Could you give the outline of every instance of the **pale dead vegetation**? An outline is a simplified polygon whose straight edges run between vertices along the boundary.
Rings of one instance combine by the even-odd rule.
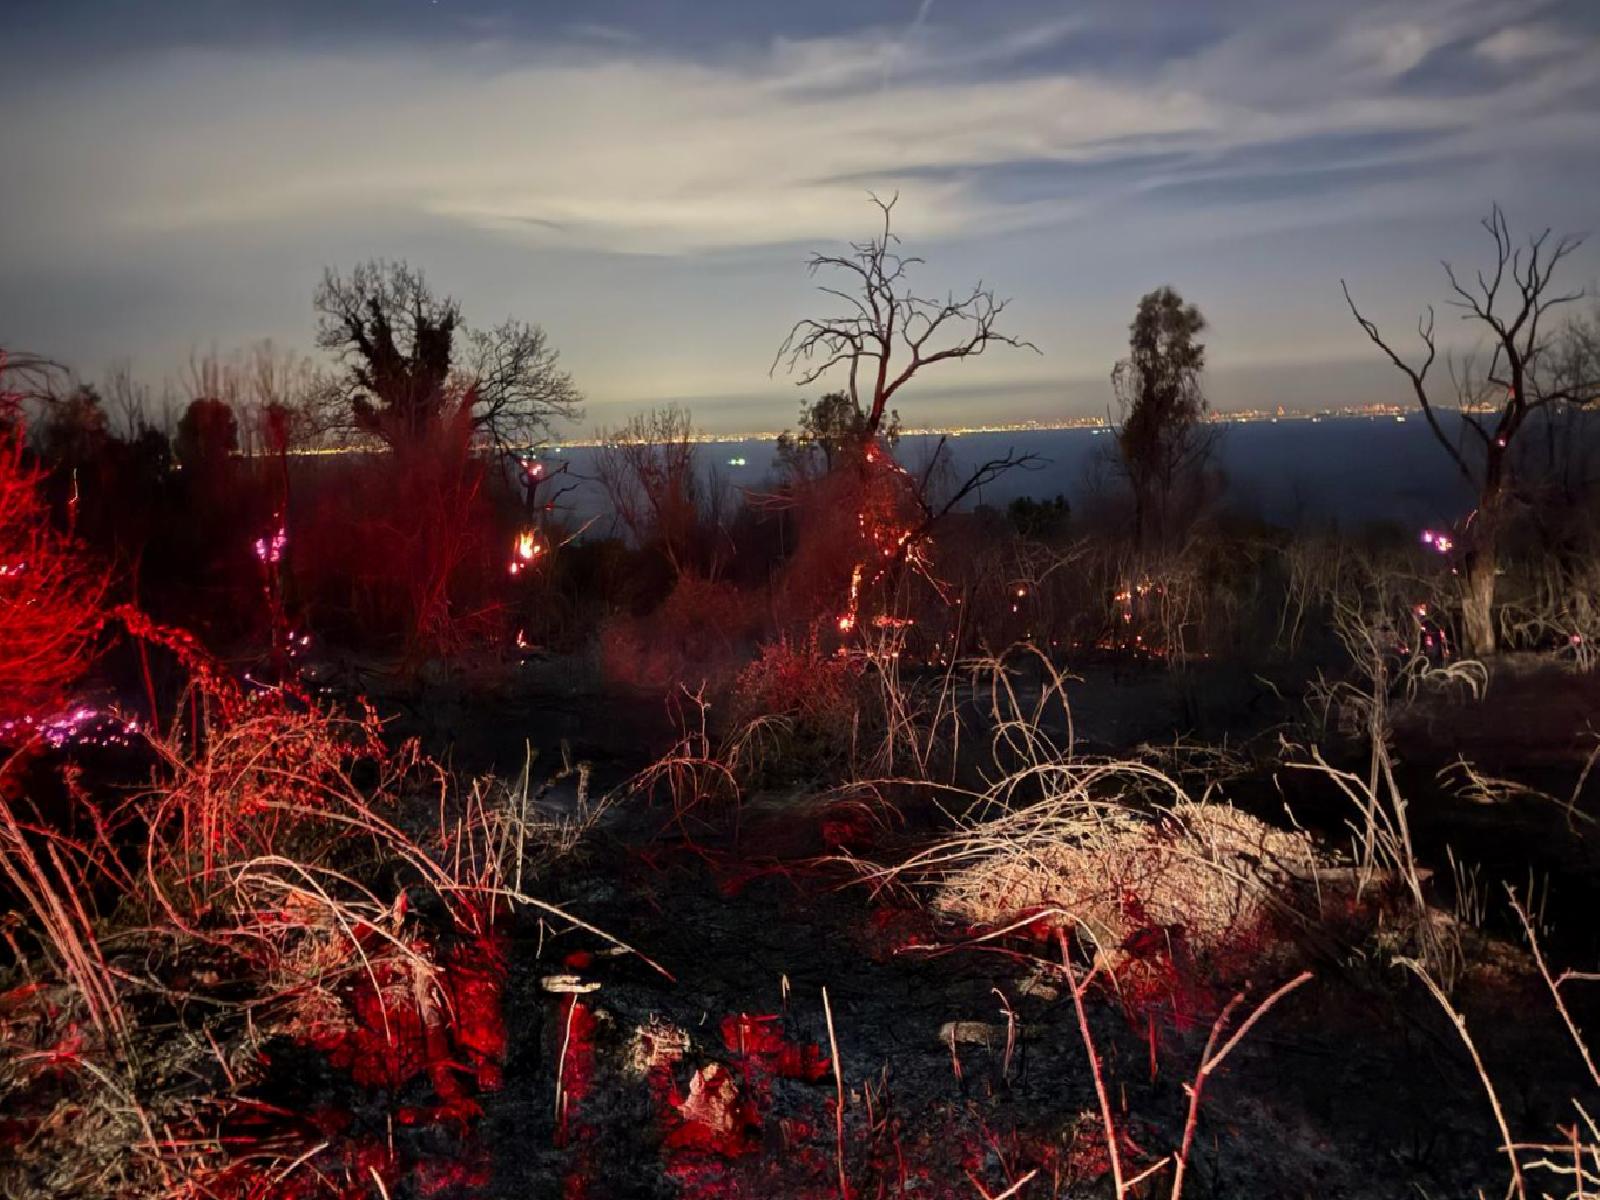
[[[1209,784],[1197,801],[1177,776],[1215,763],[1239,769],[1229,755],[1200,754],[1180,742],[1160,753],[1121,759],[1082,755],[1075,746],[1067,692],[1070,679],[1033,650],[1010,660],[988,659],[966,665],[967,695],[984,710],[989,739],[969,748],[990,766],[979,789],[938,782],[934,791],[951,824],[950,831],[893,866],[867,870],[874,883],[914,884],[926,893],[935,911],[964,926],[987,932],[1029,922],[1087,933],[1113,974],[1138,935],[1160,930],[1197,961],[1223,957],[1257,941],[1262,926],[1298,912],[1298,903],[1328,859],[1303,832],[1278,830],[1221,800]]]
[[[1575,984],[1600,984],[1600,975],[1572,970],[1554,973],[1545,958],[1533,918],[1518,895],[1508,889],[1509,903],[1523,931],[1534,967],[1549,995],[1551,1004],[1569,1039],[1570,1048],[1582,1062],[1593,1096],[1571,1096],[1566,1125],[1557,1122],[1551,1136],[1522,1141],[1514,1134],[1502,1097],[1471,1033],[1465,1016],[1453,1003],[1427,963],[1405,958],[1400,961],[1416,976],[1449,1019],[1470,1058],[1492,1112],[1509,1178],[1505,1195],[1520,1200],[1582,1200],[1600,1193],[1600,1126],[1595,1115],[1600,1094],[1600,1076],[1591,1047],[1573,1016],[1566,993]]]
[[[1072,829],[1039,813],[997,818],[975,828],[962,847],[948,847],[938,864],[941,875],[932,900],[936,910],[970,925],[991,929],[1020,914],[1056,909],[1070,914],[1104,948],[1124,948],[1137,933],[1153,928],[1181,931],[1190,952],[1203,960],[1234,949],[1286,904],[1296,885],[1313,877],[1322,858],[1306,834],[1279,831],[1226,804],[1180,802],[1156,816],[1103,811]],[[915,866],[933,866],[932,856]]]

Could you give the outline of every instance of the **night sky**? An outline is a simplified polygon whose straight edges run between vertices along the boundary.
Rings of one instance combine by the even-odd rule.
[[[1015,300],[1010,328],[1045,353],[1000,353],[954,367],[900,405],[908,424],[1101,412],[1135,302],[1150,287],[1171,282],[1209,314],[1214,403],[1310,406],[1405,397],[1343,308],[1339,277],[1397,334],[1444,291],[1440,258],[1476,264],[1486,243],[1475,221],[1498,200],[1516,227],[1585,232],[1600,222],[1600,5],[1590,0],[1411,0],[1407,2],[922,0],[491,3],[484,0],[9,0],[0,83],[0,344],[58,355],[92,377],[121,358],[155,381],[212,346],[224,352],[260,337],[311,348],[311,294],[323,268],[375,256],[409,259],[485,326],[511,314],[543,324],[591,400],[585,428],[662,399],[686,400],[710,429],[770,429],[791,422],[798,392],[767,369],[791,321],[816,306],[805,255],[873,232],[868,190],[899,191],[898,223],[930,293],[982,279]],[[1573,261],[1575,286],[1600,279],[1594,242]]]

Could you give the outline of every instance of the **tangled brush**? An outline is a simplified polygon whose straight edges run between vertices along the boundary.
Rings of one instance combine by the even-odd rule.
[[[27,728],[29,718],[51,714],[63,706],[67,689],[90,665],[106,587],[105,577],[88,567],[67,539],[52,527],[48,508],[39,490],[37,473],[24,461],[21,434],[0,430],[0,648],[0,741]]]

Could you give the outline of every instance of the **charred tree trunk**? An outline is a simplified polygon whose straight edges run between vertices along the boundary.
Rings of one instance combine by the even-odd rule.
[[[1494,612],[1495,580],[1498,568],[1496,549],[1492,546],[1474,550],[1467,556],[1462,603],[1464,635],[1468,654],[1477,658],[1489,657],[1498,650]]]
[[[1483,482],[1478,505],[1470,525],[1470,536],[1463,562],[1462,595],[1462,621],[1466,652],[1473,657],[1490,657],[1498,651],[1498,640],[1495,603],[1496,583],[1499,572],[1506,501],[1505,448],[1518,427],[1524,406],[1514,398],[1508,405],[1507,418],[1501,422],[1499,436],[1488,444],[1485,458]]]

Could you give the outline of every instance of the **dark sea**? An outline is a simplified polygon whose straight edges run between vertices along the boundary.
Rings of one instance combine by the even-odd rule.
[[[1470,510],[1473,496],[1421,417],[1328,417],[1224,424],[1213,461],[1225,480],[1224,505],[1234,511],[1290,528],[1333,525],[1352,530],[1372,522],[1395,522],[1411,528],[1444,527]],[[980,464],[1012,453],[1036,457],[1031,469],[1014,469],[969,498],[966,507],[984,504],[1002,507],[1021,495],[1044,500],[1063,494],[1076,510],[1120,486],[1111,464],[1115,444],[1109,431],[1085,429],[968,433],[948,438],[949,477],[965,480]],[[771,486],[776,445],[771,439],[707,443],[697,449],[702,472],[735,489],[759,492]],[[561,501],[579,521],[599,516],[594,532],[604,533],[609,507],[594,476],[594,448],[571,447],[545,453],[546,462],[570,461],[569,476],[578,483]],[[903,437],[896,455],[913,472],[924,468],[940,439],[932,434]]]

